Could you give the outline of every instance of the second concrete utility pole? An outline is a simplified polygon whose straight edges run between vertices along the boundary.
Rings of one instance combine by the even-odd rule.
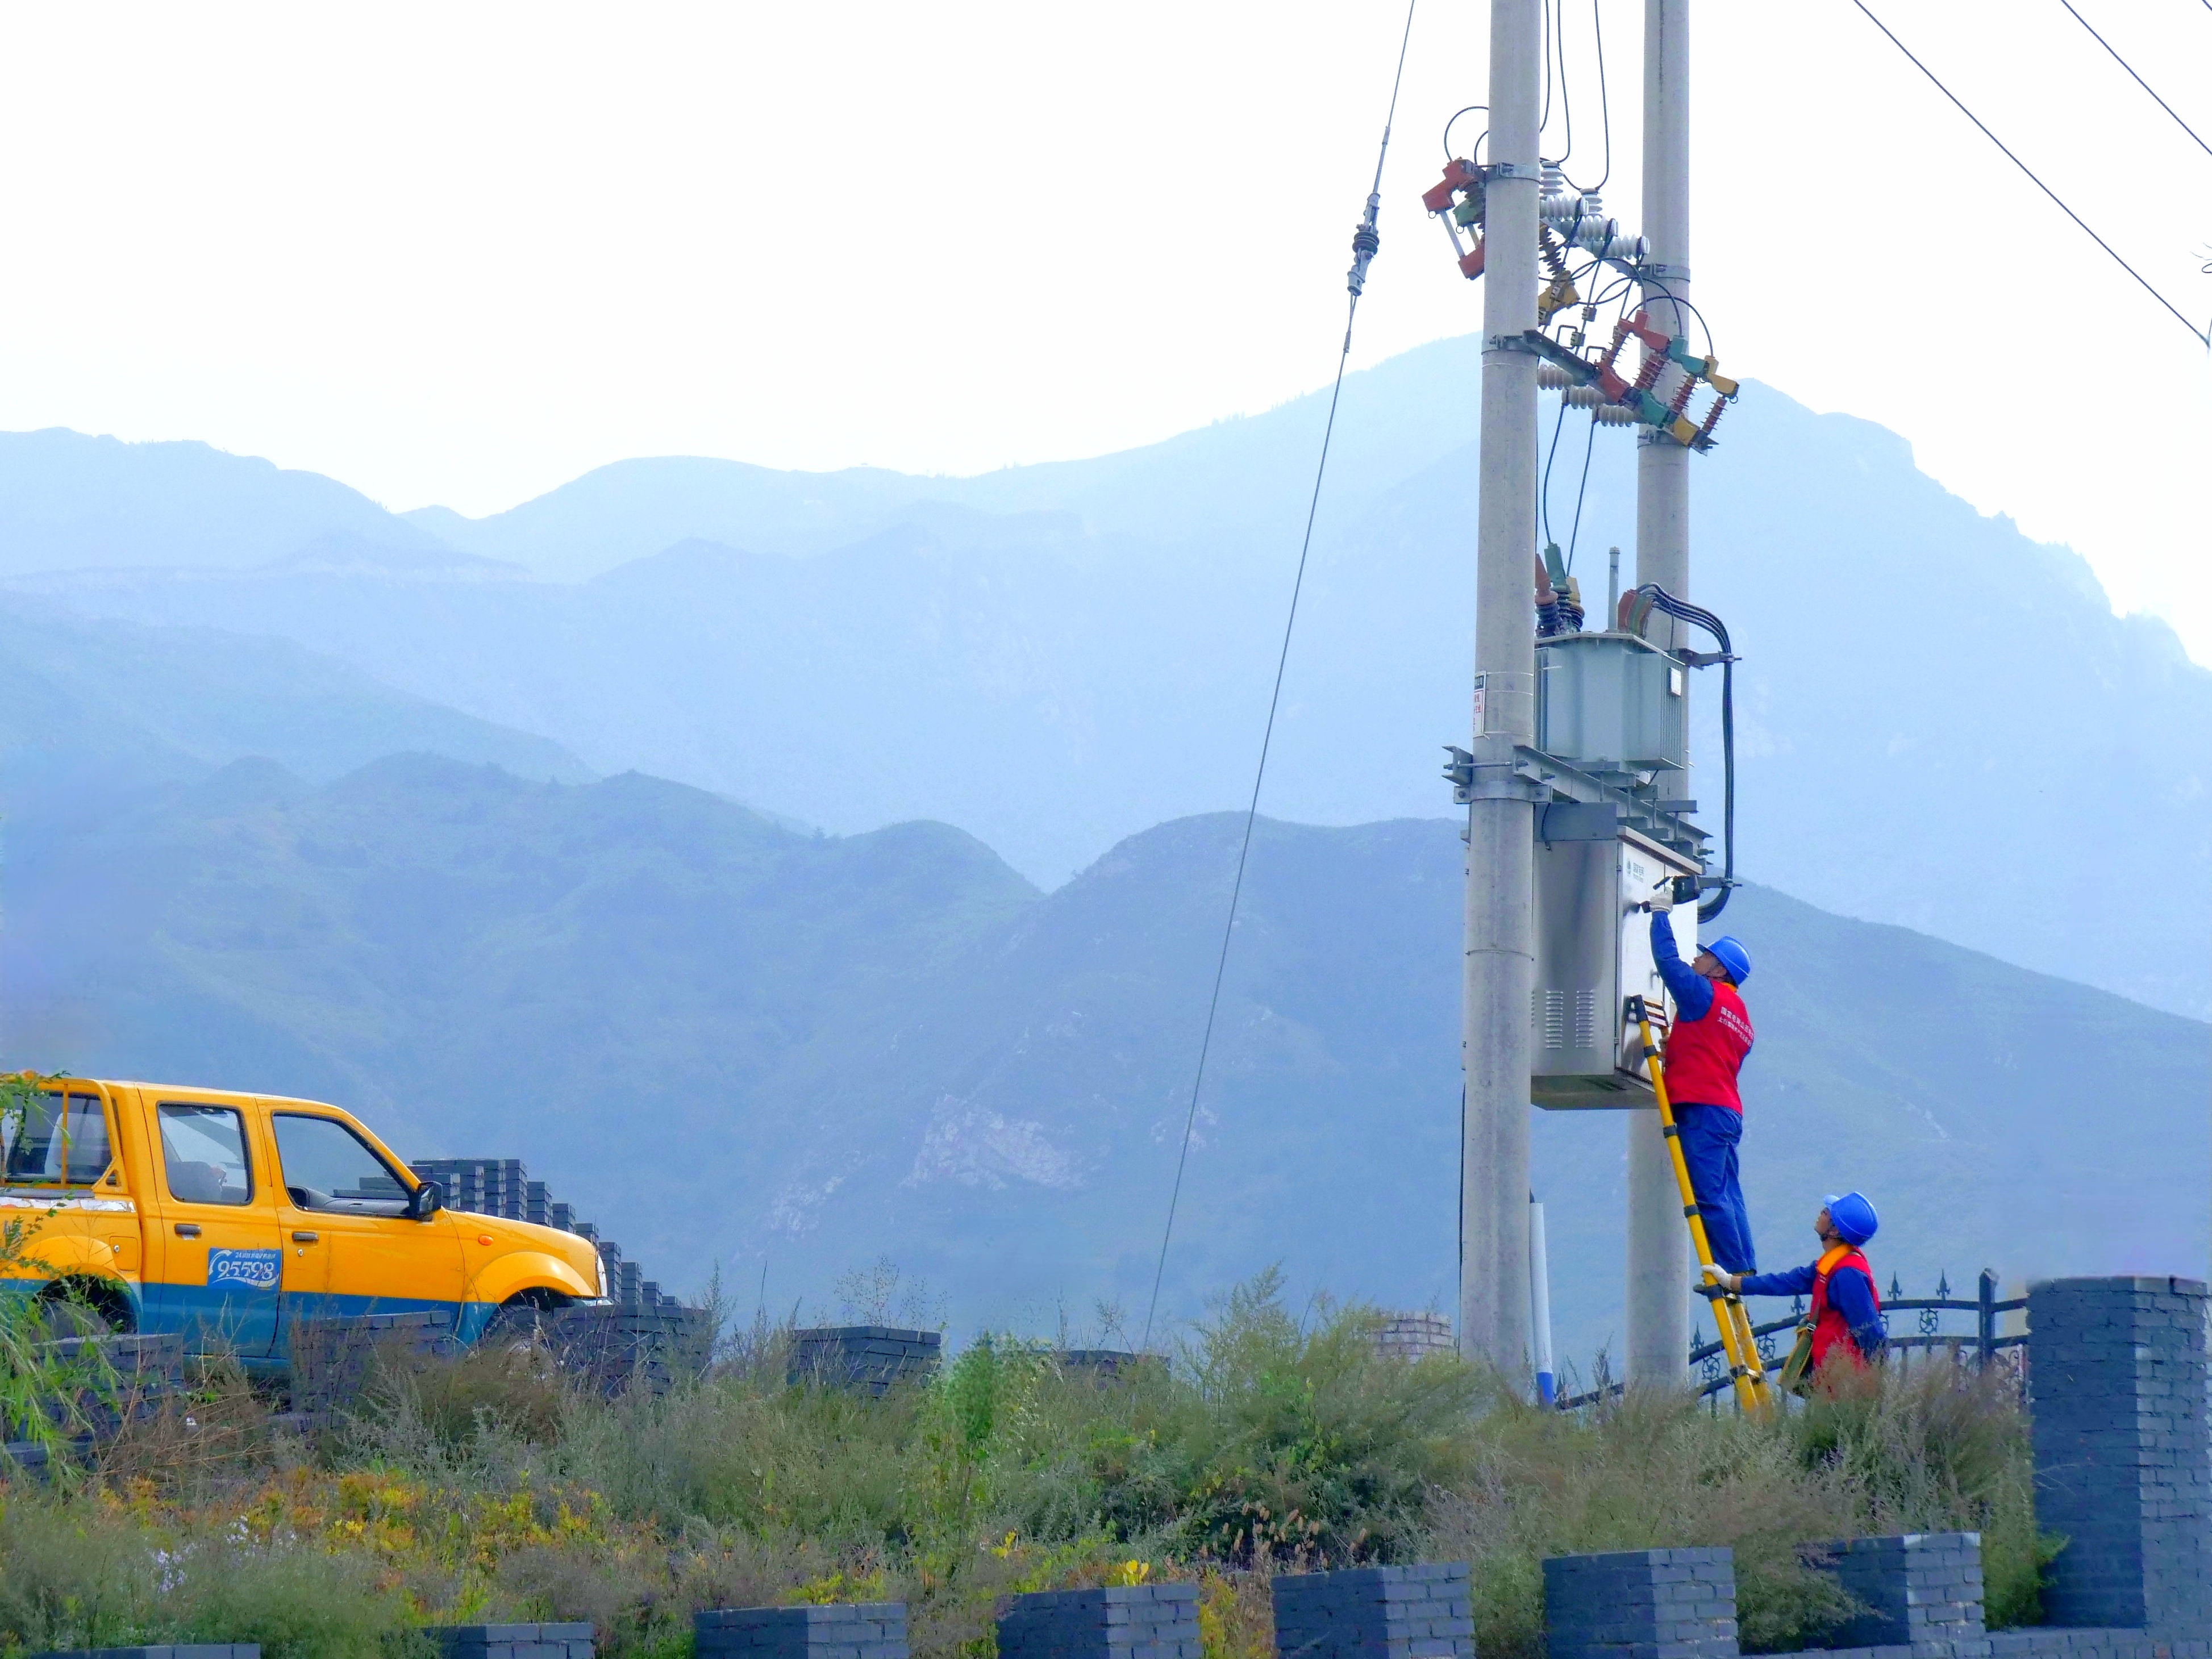
[[[1686,1377],[1690,1319],[1689,1261],[1681,1202],[1656,1110],[1628,1113],[1627,1338],[1626,1378],[1632,1385],[1679,1388]],[[1652,324],[1678,337],[1691,327],[1692,315],[1667,295],[1686,296],[1689,283],[1689,0],[1645,0],[1642,216],[1649,245],[1643,305]],[[1689,599],[1689,448],[1648,428],[1639,431],[1637,460],[1637,580]],[[1654,612],[1653,642],[1675,649],[1681,644],[1682,623]]]

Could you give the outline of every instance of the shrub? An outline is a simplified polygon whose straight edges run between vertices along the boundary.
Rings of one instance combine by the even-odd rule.
[[[183,1408],[129,1431],[82,1492],[9,1491],[0,1515],[0,1650],[183,1638],[261,1639],[270,1654],[397,1651],[409,1623],[588,1618],[611,1659],[682,1653],[698,1607],[902,1598],[921,1659],[987,1659],[1000,1598],[1028,1590],[1172,1576],[1198,1581],[1206,1659],[1264,1659],[1272,1650],[1271,1574],[1364,1561],[1462,1559],[1472,1564],[1483,1659],[1535,1659],[1543,1646],[1540,1559],[1547,1554],[1694,1542],[1735,1549],[1743,1641],[1751,1650],[1802,1648],[1849,1611],[1832,1582],[1799,1559],[1802,1544],[1873,1532],[1965,1528],[1983,1532],[1992,1623],[2030,1620],[2051,1542],[2035,1533],[2025,1423],[2008,1384],[1940,1364],[1876,1376],[1769,1421],[1644,1395],[1577,1416],[1533,1409],[1450,1354],[1407,1363],[1377,1356],[1372,1310],[1322,1305],[1294,1317],[1271,1276],[1232,1291],[1173,1359],[1109,1378],[1062,1373],[1047,1346],[1001,1334],[971,1344],[934,1381],[883,1397],[785,1383],[772,1339],[744,1341],[714,1373],[659,1399],[571,1393],[526,1350],[389,1370],[343,1431],[312,1443],[281,1433],[241,1378],[215,1375]]]

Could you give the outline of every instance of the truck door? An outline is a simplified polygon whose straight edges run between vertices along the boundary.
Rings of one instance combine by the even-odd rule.
[[[412,1188],[386,1158],[352,1125],[334,1113],[277,1107],[270,1114],[283,1185],[286,1321],[440,1307],[451,1310],[458,1327],[463,1273],[462,1254],[453,1216],[442,1210],[418,1221],[408,1213]]]
[[[161,1099],[155,1105],[161,1167],[157,1176],[158,1231],[149,1229],[149,1269],[145,1290],[149,1329],[181,1333],[191,1352],[231,1353],[246,1360],[268,1357],[278,1327],[281,1261],[275,1181],[255,1156],[242,1107],[224,1101],[185,1097]]]

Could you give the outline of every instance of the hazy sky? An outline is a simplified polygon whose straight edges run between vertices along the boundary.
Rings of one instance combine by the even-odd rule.
[[[27,6],[0,9],[1,426],[193,438],[337,476],[391,505],[491,512],[622,456],[688,452],[812,469],[859,463],[954,471],[1102,452],[1272,404],[1326,380],[1338,337],[1346,236],[1366,188],[1403,7],[1395,0],[1304,4],[577,5]],[[2120,605],[2172,615],[2201,659],[2212,662],[2212,576],[2204,482],[2212,411],[2207,355],[1965,122],[1846,0],[1698,0],[1695,18],[1695,286],[1727,370],[1897,428],[1946,485],[2088,556]],[[2202,327],[2212,307],[2212,162],[2051,0],[1878,0],[1874,8],[2007,142]],[[1443,117],[1485,96],[1486,6],[1422,0],[1385,189],[1384,243],[1360,326],[1360,362],[1478,326],[1480,302],[1416,201],[1438,166]],[[2212,140],[2212,9],[2203,0],[2075,0],[2167,100]],[[1615,211],[1636,222],[1641,4],[1595,0],[1609,51]],[[1565,0],[1577,160],[1601,153],[1590,3]]]

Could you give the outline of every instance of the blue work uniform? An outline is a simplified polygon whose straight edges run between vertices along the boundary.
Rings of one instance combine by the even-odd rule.
[[[1816,1305],[1815,1313],[1840,1320],[1861,1359],[1871,1361],[1881,1355],[1887,1340],[1873,1279],[1856,1246],[1826,1274],[1825,1310]],[[1812,1296],[1821,1276],[1817,1262],[1781,1272],[1746,1276],[1739,1287],[1740,1296]],[[1825,1359],[1827,1346],[1816,1334],[1815,1364]]]
[[[1713,1062],[1721,1054],[1737,1065],[1753,1045],[1748,1018],[1731,987],[1724,1007],[1715,982],[1698,973],[1680,958],[1668,915],[1656,911],[1651,915],[1651,944],[1655,963],[1675,1004],[1675,1029],[1668,1042],[1668,1080],[1678,1138],[1715,1261],[1729,1273],[1756,1273],[1755,1249],[1741,1185],[1738,1154],[1743,1117],[1735,1091],[1731,1064]],[[1708,1021],[1729,1024],[1717,1042],[1698,1044],[1698,1065],[1689,1076],[1704,1076],[1726,1100],[1698,1099],[1694,1083],[1686,1098],[1675,1097],[1674,1049],[1689,1045],[1687,1034]]]

